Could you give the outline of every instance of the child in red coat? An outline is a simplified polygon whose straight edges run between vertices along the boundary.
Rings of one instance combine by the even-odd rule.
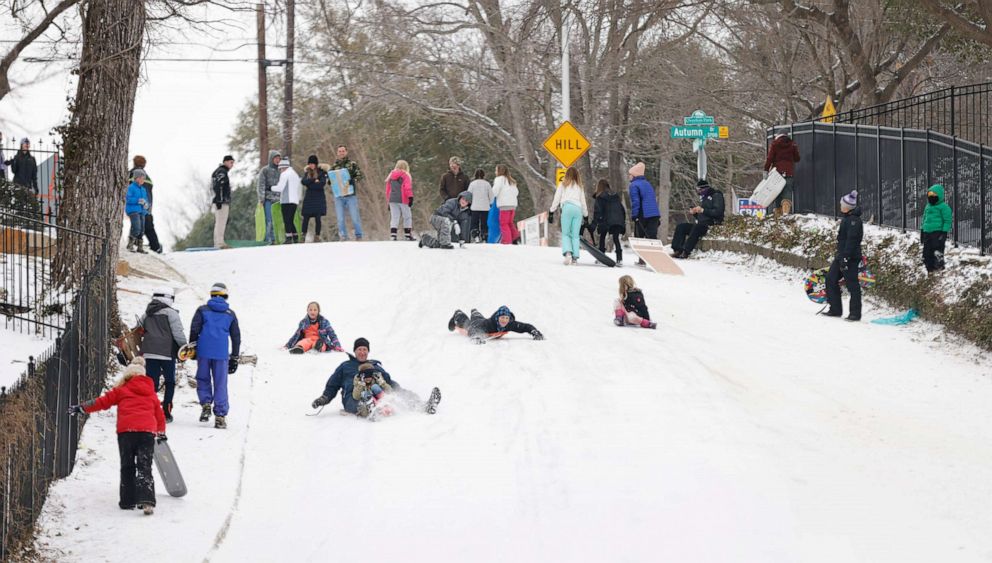
[[[146,376],[144,358],[138,356],[125,368],[123,378],[109,391],[98,398],[69,408],[70,414],[91,413],[108,409],[116,405],[118,409],[117,428],[121,467],[120,493],[119,505],[121,509],[129,510],[137,507],[147,515],[152,514],[156,503],[152,470],[152,464],[156,434],[165,439],[165,417],[151,378]]]

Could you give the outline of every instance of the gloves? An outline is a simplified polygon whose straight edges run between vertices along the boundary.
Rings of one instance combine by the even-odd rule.
[[[539,330],[535,329],[533,329],[530,333],[533,337],[534,340],[544,340],[544,336],[543,335]]]
[[[315,409],[319,408],[329,403],[329,399],[322,395],[313,401],[311,406]]]
[[[456,235],[460,235],[461,233],[461,229],[459,224],[455,222],[454,227],[454,231]]]
[[[165,442],[167,441],[167,437],[165,432],[161,432],[156,435],[157,442]]]
[[[147,203],[145,199],[141,198],[138,200],[138,204],[143,207],[147,207]]]
[[[413,203],[414,199],[412,195],[409,199],[408,207],[412,208],[413,207]]]
[[[223,204],[220,202],[215,203],[217,210],[221,210]]]
[[[331,350],[335,352],[343,352],[345,351],[342,347],[338,346],[337,347],[333,347]]]
[[[229,358],[228,367],[228,374],[232,374],[236,372],[238,368],[238,356],[233,356]]]
[[[767,171],[763,171],[762,176],[762,178],[763,180],[768,178],[769,172]]]
[[[78,414],[85,414],[84,409],[79,405],[71,405],[67,410],[67,414],[70,416],[74,416]]]

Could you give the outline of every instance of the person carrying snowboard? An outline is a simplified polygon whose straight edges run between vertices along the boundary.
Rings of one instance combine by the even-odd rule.
[[[947,204],[944,198],[944,187],[940,184],[935,184],[928,189],[927,196],[928,202],[924,209],[921,230],[922,258],[928,273],[944,269],[945,264],[944,253],[947,238],[953,226],[953,215],[951,207]]]
[[[623,205],[620,194],[613,191],[608,181],[604,179],[600,179],[593,195],[594,209],[592,225],[598,230],[598,249],[605,254],[606,250],[606,238],[608,234],[612,236],[616,257],[616,262],[618,266],[622,265],[622,254],[621,235],[625,234],[626,216],[626,211]]]
[[[858,191],[853,191],[841,198],[840,208],[843,215],[838,232],[837,254],[827,273],[826,288],[829,310],[825,315],[831,317],[843,317],[843,308],[841,296],[840,279],[844,278],[846,286],[850,294],[850,301],[848,321],[861,321],[861,289],[859,279],[859,268],[862,257],[862,249],[863,227],[860,208],[857,204]]]
[[[615,316],[614,323],[618,326],[634,325],[650,329],[656,329],[656,323],[651,321],[649,312],[641,290],[637,288],[632,277],[628,275],[619,277],[619,299],[614,300],[613,305]]]
[[[318,352],[328,352],[333,351],[340,352],[344,351],[329,321],[320,314],[320,305],[316,302],[310,302],[307,307],[307,314],[300,322],[297,329],[283,348],[288,349],[290,354],[303,354],[311,350]]]
[[[139,509],[146,515],[152,515],[156,503],[152,465],[156,435],[161,439],[165,439],[166,424],[164,414],[151,379],[145,376],[145,359],[139,356],[134,358],[124,371],[122,378],[107,392],[96,399],[70,406],[68,412],[72,415],[102,411],[117,405],[118,412],[116,427],[120,457],[119,507],[124,510]]]
[[[421,400],[416,394],[403,388],[395,381],[391,377],[378,360],[369,360],[370,342],[361,336],[355,342],[353,348],[354,354],[349,354],[349,359],[341,363],[328,379],[322,394],[311,403],[312,408],[317,409],[329,404],[341,391],[341,398],[344,411],[353,414],[359,414],[359,401],[355,398],[354,391],[356,379],[360,372],[359,368],[365,364],[370,364],[383,380],[403,402],[409,410],[420,410],[429,414],[435,414],[437,405],[442,398],[438,387],[433,388],[430,398],[426,401]]]
[[[200,422],[208,422],[213,410],[215,417],[215,428],[226,429],[226,417],[229,411],[228,382],[228,375],[236,372],[241,342],[240,331],[237,317],[228,304],[228,290],[224,283],[216,283],[211,288],[209,301],[198,308],[193,317],[190,333],[190,343],[196,343],[197,370],[196,374],[198,399],[202,407]],[[230,354],[228,350],[228,339],[231,344]]]
[[[154,382],[156,393],[159,389],[162,377],[164,377],[165,389],[162,406],[166,422],[173,423],[172,406],[175,388],[176,361],[180,349],[188,343],[186,338],[178,311],[173,307],[174,293],[171,288],[162,288],[154,292],[151,302],[147,305],[145,313],[139,320],[139,324],[144,330],[141,348],[145,361],[147,374]]]
[[[462,240],[466,241],[469,234],[470,208],[473,196],[470,191],[462,191],[457,198],[448,199],[438,208],[430,218],[430,223],[437,231],[437,238],[432,241],[430,237],[422,237],[418,246],[436,248],[449,249],[453,248],[451,237],[453,229],[456,236],[461,235]]]
[[[498,308],[491,317],[486,318],[477,309],[472,309],[470,317],[460,310],[456,310],[448,324],[448,331],[455,331],[468,336],[477,343],[482,343],[491,339],[500,338],[510,332],[531,334],[534,340],[544,340],[543,334],[532,325],[516,321],[514,315],[506,305]]]
[[[580,177],[575,167],[568,168],[562,181],[556,188],[553,200],[549,210],[549,222],[551,222],[554,212],[561,208],[561,215],[559,221],[561,229],[562,247],[562,253],[565,265],[575,264],[579,256],[581,229],[583,218],[588,216],[585,193]]]

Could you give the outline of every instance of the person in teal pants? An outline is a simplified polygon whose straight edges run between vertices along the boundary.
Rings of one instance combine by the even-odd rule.
[[[560,207],[561,213],[562,250],[565,265],[575,264],[579,256],[579,244],[582,220],[588,216],[585,193],[577,169],[569,168],[566,172],[563,181],[557,186],[550,210],[552,215]]]

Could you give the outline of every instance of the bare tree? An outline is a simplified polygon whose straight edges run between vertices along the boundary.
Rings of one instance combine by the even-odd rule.
[[[27,47],[33,43],[55,24],[57,18],[72,7],[78,4],[80,0],[61,0],[49,8],[44,0],[36,2],[41,13],[37,21],[33,20],[27,12],[27,8],[15,0],[3,3],[9,5],[3,7],[2,11],[10,13],[14,19],[20,22],[25,31],[21,37],[0,59],[0,100],[12,91],[9,79],[9,73],[12,66],[18,59]]]

